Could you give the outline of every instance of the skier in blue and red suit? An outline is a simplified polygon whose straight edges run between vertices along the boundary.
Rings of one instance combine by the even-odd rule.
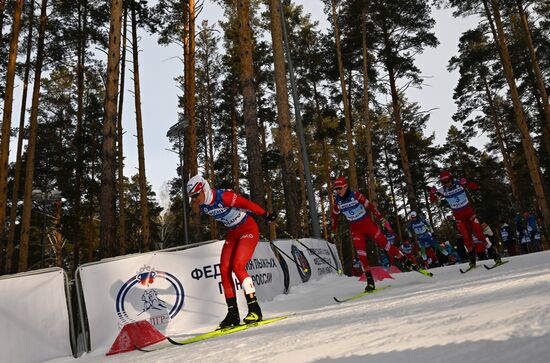
[[[220,259],[221,280],[228,308],[228,314],[219,325],[218,329],[240,325],[240,319],[232,273],[236,276],[243,288],[248,305],[248,314],[242,321],[247,324],[262,321],[262,313],[256,297],[253,281],[246,270],[246,266],[251,258],[258,243],[259,237],[259,229],[257,223],[250,217],[250,213],[261,216],[270,223],[276,220],[276,215],[266,211],[255,203],[229,190],[217,189],[211,189],[209,184],[203,177],[196,175],[187,182],[187,192],[193,203],[199,206],[201,213],[208,214],[228,227]]]
[[[343,214],[349,222],[353,241],[357,254],[365,272],[367,280],[367,285],[364,291],[374,291],[375,285],[368,262],[366,247],[366,237],[373,239],[378,246],[388,252],[389,256],[395,257],[409,270],[414,269],[418,271],[419,267],[406,258],[401,251],[390,243],[378,225],[371,219],[371,214],[379,220],[383,225],[387,232],[393,233],[390,223],[386,220],[372,203],[361,193],[352,191],[347,187],[347,181],[345,177],[338,177],[334,183],[334,189],[336,193],[333,203],[332,218],[332,236],[338,231],[338,218],[339,214]]]
[[[442,187],[438,189],[433,186],[430,190],[430,201],[434,202],[443,197],[448,203],[455,218],[457,227],[460,233],[463,237],[465,247],[468,253],[470,267],[476,267],[476,250],[473,243],[472,232],[479,241],[483,242],[489,253],[489,257],[494,259],[495,263],[501,263],[501,258],[490,241],[484,234],[475,212],[469,201],[466,193],[466,189],[474,190],[479,188],[477,184],[462,178],[456,181],[449,171],[444,170],[440,173],[439,177]]]

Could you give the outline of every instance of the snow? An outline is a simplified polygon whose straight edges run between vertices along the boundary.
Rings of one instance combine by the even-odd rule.
[[[53,360],[49,363],[83,362],[274,362],[305,362],[434,363],[550,363],[550,251],[509,258],[509,263],[489,271],[478,264],[478,268],[466,274],[461,274],[456,265],[433,269],[434,277],[430,278],[414,272],[395,274],[393,279],[376,283],[378,287],[392,285],[389,289],[338,305],[332,296],[344,297],[354,295],[363,290],[365,284],[356,278],[331,276],[293,288],[289,294],[261,304],[265,317],[291,313],[297,314],[272,324],[181,347],[171,346],[151,353],[133,352],[106,357],[104,351],[88,353],[76,360],[69,358]],[[205,332],[214,327],[204,327]]]

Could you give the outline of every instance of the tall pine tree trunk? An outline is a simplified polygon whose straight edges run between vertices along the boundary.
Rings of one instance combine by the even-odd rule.
[[[243,100],[243,116],[245,125],[246,145],[246,152],[248,164],[248,176],[250,184],[250,193],[252,201],[265,206],[265,190],[264,186],[261,150],[257,119],[257,114],[256,93],[254,81],[253,54],[253,43],[251,28],[249,23],[250,19],[250,0],[237,0],[237,10],[239,34],[239,38],[238,42],[239,46],[241,71],[240,78]],[[265,224],[262,223],[261,230],[266,231]]]
[[[362,11],[361,18],[362,45],[363,51],[363,65],[364,109],[363,117],[365,126],[366,138],[367,170],[367,180],[368,196],[371,201],[375,203],[377,199],[376,192],[376,185],[374,170],[374,164],[372,142],[372,123],[370,119],[369,102],[369,89],[368,66],[368,36],[366,26],[366,22],[368,7],[367,3]]]
[[[516,122],[521,135],[521,140],[536,198],[538,207],[541,213],[544,226],[546,231],[550,231],[550,211],[545,194],[542,182],[540,169],[529,131],[526,118],[516,84],[503,26],[497,1],[495,0],[490,0],[496,27],[492,34],[496,35],[495,40],[498,47],[507,82],[509,87],[516,117]],[[489,21],[492,26],[491,15],[489,8],[488,0],[483,0],[484,7]]]
[[[500,123],[498,118],[491,91],[485,74],[482,75],[485,90],[493,124],[495,129],[495,133],[503,158],[503,162],[509,178],[511,186],[513,196],[518,206],[520,206],[523,211],[524,208],[520,196],[519,189],[517,181],[517,177],[513,168],[513,165],[509,154],[502,134],[501,129]]]
[[[401,116],[401,102],[396,82],[396,74],[392,60],[393,59],[391,45],[387,28],[383,28],[383,33],[384,51],[386,54],[385,66],[387,70],[389,79],[392,102],[392,116],[395,126],[399,149],[402,169],[404,174],[407,192],[408,202],[412,210],[418,210],[418,205],[413,182],[408,155]]]
[[[341,52],[340,37],[340,31],[338,23],[338,16],[336,8],[336,0],[331,0],[332,10],[332,21],[335,34],[336,50],[340,82],[342,95],[342,99],[344,110],[347,143],[349,162],[349,182],[352,190],[357,190],[358,184],[358,179],[357,175],[355,151],[351,121],[351,113],[345,81],[343,61]]]
[[[121,58],[120,77],[119,96],[117,126],[117,149],[118,171],[118,178],[117,182],[118,188],[119,217],[118,230],[118,246],[120,255],[125,255],[127,250],[126,241],[126,218],[125,195],[124,170],[124,158],[123,135],[123,127],[122,123],[123,117],[123,111],[125,86],[127,35],[127,22],[128,8],[125,4],[124,9],[122,31],[123,29]]]
[[[21,224],[21,231],[19,255],[18,266],[18,272],[23,272],[28,270],[28,252],[30,228],[30,223],[32,207],[32,194],[34,175],[36,144],[36,139],[38,123],[38,112],[39,104],[44,47],[47,18],[47,0],[42,0],[39,22],[39,28],[36,57],[31,112],[26,164],[23,212]],[[48,193],[45,189],[42,193]]]
[[[195,0],[188,0],[188,58],[185,60],[186,64],[187,79],[186,88],[187,114],[188,120],[188,138],[186,141],[189,147],[189,164],[188,166],[190,175],[196,175],[198,171],[197,130],[196,111],[196,104],[195,53],[196,44],[195,35],[195,23],[197,15],[195,5]],[[200,238],[200,213],[198,205],[193,204],[191,208],[191,216],[192,235],[196,236]]]
[[[266,182],[266,210],[273,211],[273,190],[270,184]],[[265,155],[267,151],[266,130],[265,124],[262,122],[260,125],[261,145],[262,149],[261,150],[263,155]],[[268,225],[269,231],[269,239],[272,241],[276,239],[276,227],[275,223],[271,223]],[[270,180],[269,169],[265,167],[264,172],[264,180]]]
[[[13,104],[13,93],[14,89],[16,65],[19,35],[21,24],[21,15],[24,3],[24,0],[17,0],[15,3],[15,8],[12,27],[12,37],[10,43],[6,77],[6,84],[3,107],[2,130],[0,145],[0,240],[2,240],[4,235],[4,223],[6,215],[7,197],[8,159],[9,161],[9,148],[11,133],[11,123]]]
[[[205,44],[204,51],[205,76],[206,102],[205,108],[206,112],[206,123],[207,121],[206,130],[207,144],[204,150],[208,150],[207,167],[208,176],[213,185],[216,185],[216,176],[214,168],[214,148],[213,141],[212,110],[212,97],[211,90],[212,86],[209,46],[208,46],[211,30],[207,26],[206,22],[204,29],[201,33],[201,37],[203,37],[203,44]],[[210,225],[211,239],[217,239],[218,235],[218,223],[211,217]]]
[[[7,250],[6,265],[6,273],[11,273],[13,260],[14,244],[16,229],[17,204],[19,199],[19,192],[21,179],[22,157],[23,143],[25,135],[25,121],[29,78],[31,67],[32,42],[33,38],[32,34],[34,25],[34,2],[31,1],[28,14],[29,19],[28,28],[28,33],[25,64],[25,68],[23,82],[23,88],[21,104],[19,126],[17,144],[15,172],[12,193],[12,206],[10,212],[10,220],[8,238],[6,252]]]
[[[75,224],[75,235],[73,247],[73,260],[71,270],[75,272],[80,263],[80,237],[82,230],[82,221],[81,204],[82,192],[83,170],[83,128],[84,106],[84,90],[86,49],[87,25],[87,0],[78,2],[78,12],[79,40],[77,46],[77,111],[76,115],[77,121],[74,144],[76,151],[75,182],[75,198],[74,202]]]
[[[100,215],[101,223],[100,229],[101,257],[111,257],[113,253],[116,231],[115,200],[116,196],[115,191],[115,158],[116,150],[115,145],[117,114],[117,107],[121,38],[121,24],[123,0],[111,0],[111,7],[109,39],[107,70],[107,81],[104,111],[104,116],[102,132],[103,137],[102,152],[101,181]]]
[[[276,91],[277,117],[279,126],[279,131],[278,144],[281,155],[281,168],[286,211],[287,230],[294,236],[299,235],[299,216],[300,208],[298,207],[297,182],[292,141],[292,132],[290,120],[290,112],[289,107],[285,60],[283,46],[283,37],[280,8],[280,0],[269,0],[269,8],[274,66],[274,72]]]
[[[403,237],[401,227],[399,220],[399,216],[398,212],[399,210],[397,204],[393,178],[392,173],[390,166],[390,162],[388,152],[387,144],[385,141],[384,146],[384,151],[386,171],[388,176],[388,181],[390,188],[390,195],[394,211],[394,215],[396,220],[396,224],[398,236],[399,241],[403,241]]]
[[[145,253],[150,250],[149,242],[150,236],[150,227],[148,206],[147,185],[147,181],[145,167],[143,124],[141,108],[141,97],[139,71],[139,53],[137,31],[137,23],[135,7],[135,2],[133,2],[131,10],[132,36],[133,67],[136,122],[138,149],[139,191],[140,189],[140,211],[142,235],[142,249]]]
[[[535,76],[538,93],[543,105],[543,118],[545,121],[542,126],[547,134],[550,132],[550,106],[545,84],[540,67],[533,41],[526,12],[524,10],[523,5],[521,0],[516,0],[516,3],[520,17],[523,30],[524,31],[532,67]],[[550,145],[546,145],[548,150],[550,150]]]
[[[236,105],[237,91],[237,86],[236,82],[232,82],[231,93],[231,160],[231,170],[233,190],[237,193],[241,192],[240,191],[240,166],[238,152],[238,129]]]

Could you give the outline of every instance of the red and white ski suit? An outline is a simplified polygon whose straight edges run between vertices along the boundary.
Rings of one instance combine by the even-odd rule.
[[[257,215],[263,215],[267,212],[261,207],[255,203],[229,190],[216,190],[212,189],[213,197],[211,204],[200,204],[201,212],[209,215],[221,222],[229,229],[226,234],[224,243],[221,254],[220,261],[221,282],[224,290],[224,294],[226,298],[231,298],[235,297],[235,288],[232,276],[233,271],[243,287],[246,294],[255,292],[254,286],[251,278],[246,270],[246,266],[251,258],[258,243],[259,237],[259,229],[257,223],[249,216],[251,212]]]
[[[354,192],[349,189],[343,197],[336,195],[333,202],[332,219],[332,231],[336,234],[338,226],[338,218],[339,214],[343,214],[349,222],[353,241],[358,257],[363,267],[364,271],[369,271],[369,267],[366,248],[366,237],[373,239],[378,246],[386,250],[390,256],[401,258],[403,255],[398,248],[389,243],[386,237],[378,225],[374,223],[370,216],[371,212],[378,220],[384,220],[383,216],[367,198],[359,192]]]
[[[469,253],[473,247],[472,232],[478,240],[485,242],[487,239],[483,233],[483,230],[476,215],[475,211],[470,204],[466,193],[466,189],[474,190],[479,188],[477,184],[463,178],[459,180],[454,180],[450,187],[443,186],[437,190],[434,186],[430,191],[430,201],[434,202],[442,197],[448,202],[456,221],[457,228],[463,237],[465,246]]]

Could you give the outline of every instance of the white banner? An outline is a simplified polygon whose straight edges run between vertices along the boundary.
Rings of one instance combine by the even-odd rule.
[[[71,356],[72,352],[70,344],[70,325],[65,290],[64,274],[62,268],[52,271],[48,268],[48,272],[23,275],[0,279],[0,319],[1,323],[0,336],[1,362],[41,362],[55,358]]]
[[[285,259],[290,279],[290,286],[294,286],[301,283],[304,283],[312,279],[317,281],[321,276],[338,272],[334,268],[339,269],[340,267],[336,249],[324,240],[308,238],[298,240],[278,240],[274,241],[275,245],[285,253],[281,256]]]
[[[80,273],[90,331],[91,349],[109,349],[123,325],[134,321],[147,320],[164,334],[173,335],[194,332],[206,328],[214,328],[225,316],[227,309],[220,278],[219,261],[221,251],[224,241],[218,241],[213,243],[180,251],[150,253],[107,262],[81,266]],[[255,283],[259,300],[266,301],[283,292],[283,274],[275,257],[268,244],[260,241],[247,268]],[[242,317],[247,313],[246,303],[241,286],[236,282],[237,297]]]

